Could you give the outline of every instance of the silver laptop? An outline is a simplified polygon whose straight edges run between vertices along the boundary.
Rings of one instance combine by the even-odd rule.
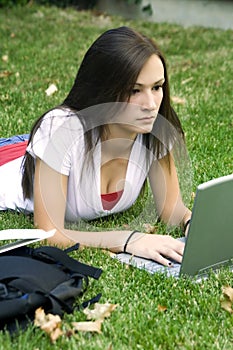
[[[233,267],[233,174],[225,176],[209,181],[198,186],[197,189],[192,212],[192,216],[186,241],[185,246],[182,264],[174,263],[172,267],[165,267],[153,261],[123,253],[117,254],[116,258],[120,261],[134,266],[146,270],[151,273],[161,272],[177,277],[184,275],[187,276],[207,277],[210,270],[216,271],[223,266],[228,266],[232,271]]]
[[[39,241],[47,239],[53,236],[56,230],[45,231],[41,229],[8,229],[4,230],[0,230],[0,253],[3,253],[13,249]]]

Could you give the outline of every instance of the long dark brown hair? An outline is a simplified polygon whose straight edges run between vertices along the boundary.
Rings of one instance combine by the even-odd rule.
[[[84,113],[85,119],[80,111],[84,110],[89,107],[106,103],[120,102],[124,102],[128,101],[131,93],[141,69],[152,54],[156,54],[161,59],[164,69],[163,97],[159,112],[175,129],[179,134],[183,136],[183,131],[179,120],[170,103],[169,83],[166,63],[163,55],[155,42],[151,39],[143,35],[128,27],[122,27],[106,31],[93,43],[86,53],[81,64],[73,85],[68,95],[60,107],[67,107],[76,112],[82,124],[88,123],[89,126],[85,135],[85,140],[86,152],[89,152],[96,144],[106,131],[106,126],[100,125],[90,129],[91,120],[87,121],[88,115]],[[22,185],[25,198],[32,198],[33,190],[34,160],[30,154],[26,152],[23,165],[23,172]],[[163,146],[161,142],[155,137],[152,133],[143,135],[145,146],[154,152],[160,153]],[[44,114],[36,122],[32,129],[29,142],[31,142],[36,131],[40,125]],[[95,125],[98,125],[95,120]]]

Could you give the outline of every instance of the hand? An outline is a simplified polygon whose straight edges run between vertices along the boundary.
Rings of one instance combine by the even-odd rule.
[[[169,258],[178,262],[181,263],[184,250],[184,243],[168,235],[146,234],[139,233],[134,235],[127,245],[127,252],[131,254],[139,256],[156,261],[161,264],[165,266],[172,266],[172,264],[169,260]]]

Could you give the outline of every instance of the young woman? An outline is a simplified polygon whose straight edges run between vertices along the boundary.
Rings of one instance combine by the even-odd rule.
[[[105,32],[94,42],[87,52],[78,71],[74,84],[63,104],[46,113],[37,121],[32,129],[23,163],[22,190],[23,196],[19,193],[16,207],[29,211],[34,211],[35,226],[47,230],[56,228],[56,233],[49,243],[67,246],[75,241],[87,246],[107,248],[115,252],[123,251],[155,260],[169,267],[171,258],[181,263],[184,244],[168,235],[147,234],[135,231],[114,231],[91,232],[66,229],[65,221],[78,221],[82,219],[93,219],[124,211],[133,205],[143,189],[148,178],[153,195],[155,205],[159,218],[168,224],[186,227],[191,215],[190,210],[183,204],[174,159],[175,149],[183,138],[183,132],[179,119],[170,104],[169,88],[166,64],[163,56],[155,43],[150,39],[127,27],[120,27]],[[14,162],[20,164],[21,160],[17,158]],[[1,179],[8,170],[2,171]],[[1,167],[6,168],[11,165],[7,164]],[[7,194],[1,196],[6,200]],[[5,189],[3,184],[0,192]]]

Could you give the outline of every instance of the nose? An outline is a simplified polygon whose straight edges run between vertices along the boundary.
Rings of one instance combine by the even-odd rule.
[[[152,91],[148,91],[150,92],[145,92],[142,99],[141,104],[142,110],[152,111],[156,110],[156,108],[157,106],[155,97]]]

